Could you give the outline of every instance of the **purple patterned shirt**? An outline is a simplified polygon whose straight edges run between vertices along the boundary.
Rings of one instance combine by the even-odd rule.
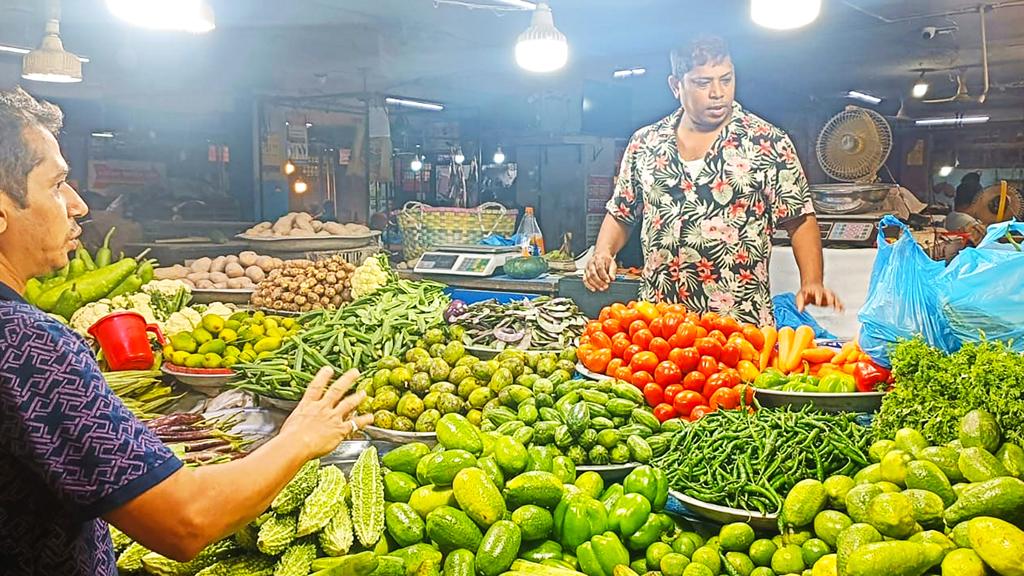
[[[130,412],[107,385],[88,345],[74,331],[28,304],[4,284],[0,283],[0,576],[104,576],[117,574],[109,532],[101,517],[158,484],[182,466],[181,462]]]

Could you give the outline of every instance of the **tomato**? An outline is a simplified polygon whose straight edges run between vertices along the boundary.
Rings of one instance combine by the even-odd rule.
[[[627,309],[622,311],[620,315],[620,320],[623,326],[629,326],[637,320],[641,319],[640,313],[633,307],[627,307]]]
[[[715,374],[708,377],[706,382],[702,390],[702,394],[707,398],[709,398],[716,392],[721,389],[728,389],[730,388],[728,380],[720,374]]]
[[[631,383],[641,389],[647,385],[653,382],[653,376],[649,372],[645,371],[635,371],[632,375]]]
[[[591,339],[590,335],[586,334],[583,334],[583,335],[579,337],[579,345],[588,344],[590,343],[590,339]]]
[[[588,343],[581,343],[577,348],[577,357],[580,362],[585,366],[587,366],[591,357],[596,349],[592,344]]]
[[[709,332],[715,329],[714,325],[716,321],[720,318],[719,314],[712,312],[707,312],[701,316],[700,322],[699,322],[702,327]]]
[[[738,364],[741,358],[741,348],[736,342],[730,342],[723,347],[721,355],[719,359],[722,363],[731,368],[735,368]]]
[[[662,317],[658,317],[660,318],[656,318],[649,323],[649,329],[655,337],[663,337],[664,333],[663,328],[664,321]]]
[[[717,341],[723,345],[727,343],[728,339],[721,331],[717,330],[713,330],[706,336]]]
[[[598,320],[602,322],[610,318],[611,311],[610,307],[606,307],[602,308],[601,312],[599,313]]]
[[[622,359],[625,365],[627,365],[631,363],[633,357],[638,353],[643,351],[643,348],[637,345],[631,344],[624,351],[622,355]]]
[[[621,380],[627,382],[632,382],[632,377],[633,373],[631,369],[627,365],[623,365],[623,366],[617,369],[614,376],[617,380]]]
[[[603,324],[599,321],[591,321],[587,323],[585,334],[591,335],[598,332],[603,332]]]
[[[754,389],[751,385],[741,384],[733,388],[737,393],[737,395],[744,405],[749,406],[753,405],[754,395]]]
[[[700,325],[701,319],[700,315],[694,312],[688,312],[685,314],[686,322],[692,324],[696,325]]]
[[[736,332],[740,332],[742,329],[741,325],[734,319],[730,317],[722,317],[715,321],[714,324],[715,329],[720,331],[727,336],[728,336]]]
[[[672,406],[666,403],[656,405],[653,410],[653,414],[660,422],[664,422],[678,416]]]
[[[678,366],[670,361],[665,360],[659,363],[654,372],[654,378],[656,383],[663,386],[680,383],[684,377]]]
[[[643,394],[649,406],[654,407],[664,402],[664,391],[662,387],[655,383],[651,383],[643,386]]]
[[[699,393],[691,390],[684,390],[675,396],[673,400],[673,409],[682,417],[689,417],[694,408],[703,404],[708,401]]]
[[[611,349],[599,349],[594,351],[591,357],[591,363],[586,367],[591,371],[599,374],[603,374],[612,359]]]
[[[634,337],[636,333],[642,330],[646,330],[648,327],[646,322],[641,319],[637,319],[639,320],[635,320],[628,325],[628,334],[630,338]]]
[[[660,361],[667,360],[671,351],[671,347],[665,339],[658,337],[654,337],[648,345],[648,350],[656,354]]]
[[[729,387],[734,387],[740,384],[742,380],[738,370],[727,367],[723,369],[720,369],[719,373],[726,382]]]
[[[612,340],[605,332],[598,332],[590,335],[590,343],[599,349],[612,349]]]
[[[651,342],[654,337],[653,333],[649,330],[645,329],[637,332],[631,339],[634,344],[639,346],[645,350],[648,350]]]
[[[708,377],[719,372],[719,366],[717,361],[713,358],[709,356],[702,356],[698,363],[697,370],[705,376]]]
[[[662,317],[662,324],[663,332],[662,336],[667,339],[676,334],[679,328],[685,321],[685,319],[683,315],[673,312],[669,312]]]
[[[687,312],[686,308],[683,304],[675,303],[669,305],[666,310],[666,314],[670,313],[679,315],[685,317]]]
[[[670,305],[668,302],[662,301],[660,301],[656,303],[656,308],[658,312],[663,314],[667,310]]]
[[[721,388],[714,393],[709,399],[709,405],[713,411],[721,408],[729,410],[735,409],[739,405],[740,399],[739,394],[735,389],[727,388]]]
[[[723,347],[721,343],[710,337],[697,339],[695,343],[696,350],[703,356],[708,356],[714,358],[717,362],[721,357]]]
[[[697,339],[704,338],[708,337],[709,332],[702,326],[698,325],[697,326]]]
[[[702,372],[694,371],[687,374],[686,375],[683,380],[683,388],[698,392],[702,391],[707,378]]]
[[[611,307],[610,317],[614,319],[621,319],[621,313],[627,309],[624,303],[612,303]]]
[[[609,337],[614,336],[615,334],[623,331],[622,329],[621,322],[617,319],[613,318],[609,318],[603,322],[603,330],[605,334]]]
[[[675,334],[680,338],[680,347],[685,348],[693,346],[698,336],[698,326],[688,322],[680,325]]]
[[[710,406],[705,405],[701,405],[693,408],[688,419],[690,422],[696,421],[703,417],[707,414],[714,411]]]
[[[759,328],[751,324],[747,324],[742,327],[742,334],[745,340],[747,340],[758,351],[762,350],[765,343],[764,335]]]
[[[644,371],[652,374],[660,361],[655,353],[648,351],[642,351],[634,355],[630,362],[630,367],[635,373],[639,371]]]
[[[614,337],[612,338],[611,347],[614,356],[618,358],[622,358],[623,354],[628,347],[632,345],[628,337],[623,333],[619,333]]]
[[[663,397],[665,402],[669,403],[673,402],[676,395],[684,390],[683,386],[678,384],[674,384],[664,387]]]
[[[608,364],[604,372],[605,375],[609,376],[614,377],[616,373],[619,368],[623,367],[624,364],[622,359],[617,357],[613,357]]]
[[[677,364],[684,375],[694,371],[699,367],[700,355],[695,348],[689,348],[672,350],[670,353],[670,360]]]
[[[649,302],[639,302],[636,307],[637,310],[645,321],[649,322],[661,315],[654,304]]]

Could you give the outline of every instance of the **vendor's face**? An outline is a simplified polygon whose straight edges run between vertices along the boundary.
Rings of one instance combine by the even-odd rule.
[[[685,74],[681,80],[672,75],[669,80],[670,87],[682,106],[689,120],[698,128],[713,129],[722,125],[730,116],[735,95],[735,71],[731,59],[727,57],[720,61],[695,67]]]
[[[67,182],[68,166],[61,154],[56,138],[42,127],[31,127],[25,134],[25,142],[41,160],[28,175],[27,184],[26,207],[22,208],[5,194],[0,194],[0,252],[20,276],[26,279],[60,269],[68,263],[68,253],[78,248],[81,229],[74,219],[87,215],[88,208],[76,191]]]

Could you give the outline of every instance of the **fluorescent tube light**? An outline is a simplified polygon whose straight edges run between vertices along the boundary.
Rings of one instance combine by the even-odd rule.
[[[613,73],[613,78],[618,79],[623,79],[633,77],[641,76],[647,73],[646,68],[640,67],[635,68],[615,70]]]
[[[431,111],[440,111],[444,110],[444,106],[442,104],[416,100],[401,98],[387,97],[385,99],[385,103],[392,106]]]
[[[852,90],[847,92],[847,98],[858,100],[869,104],[876,105],[880,103],[882,99],[872,95],[860,91]]]
[[[990,117],[986,115],[981,115],[977,116],[946,117],[919,119],[914,122],[919,126],[946,126],[972,124],[982,124],[989,121]]]

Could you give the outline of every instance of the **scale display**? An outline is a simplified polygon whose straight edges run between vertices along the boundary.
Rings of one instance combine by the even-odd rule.
[[[818,215],[818,224],[821,240],[826,247],[874,247],[877,230],[877,222],[881,216],[848,216]],[[777,245],[790,245],[789,233],[783,229],[777,229],[772,236],[773,243]]]
[[[507,247],[486,247],[478,246],[456,247],[443,246],[434,251],[424,253],[414,268],[415,272],[425,274],[453,275],[483,277],[491,276],[497,272],[508,259],[519,255],[518,249]]]

